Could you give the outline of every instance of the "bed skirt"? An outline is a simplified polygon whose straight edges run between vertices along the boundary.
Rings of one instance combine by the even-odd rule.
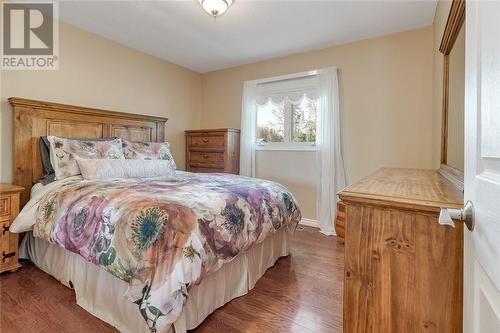
[[[148,328],[138,310],[137,305],[125,299],[124,295],[128,284],[112,275],[100,267],[86,261],[80,256],[39,238],[33,237],[32,233],[28,233],[23,240],[20,251],[20,258],[31,260],[38,268],[51,275],[68,287],[73,287],[75,291],[77,304],[90,313],[113,326],[123,333],[132,333],[149,332]],[[265,240],[226,264],[219,270],[204,278],[200,284],[192,286],[189,290],[189,296],[180,317],[169,327],[168,332],[183,333],[200,325],[205,318],[218,308],[235,298],[244,295],[255,286],[257,281],[275,262],[280,257],[289,255],[290,243],[290,233],[285,227],[274,234],[270,234]]]

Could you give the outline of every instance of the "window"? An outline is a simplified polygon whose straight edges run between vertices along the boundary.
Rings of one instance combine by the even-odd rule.
[[[258,105],[257,112],[257,143],[275,143],[279,142],[281,143],[285,142],[285,133],[284,110],[284,102],[276,104],[270,100],[264,105]]]
[[[297,103],[291,103],[292,127],[292,142],[302,142],[315,143],[316,139],[316,130],[317,108],[317,101],[307,98],[307,96],[303,96],[305,97]]]
[[[256,127],[257,150],[315,150],[317,119],[318,98],[315,87],[310,77],[275,82],[266,83],[258,88]]]

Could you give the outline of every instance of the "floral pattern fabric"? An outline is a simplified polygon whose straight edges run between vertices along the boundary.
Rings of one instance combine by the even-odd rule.
[[[297,203],[292,194],[279,184],[268,181],[226,174],[195,174],[179,172],[175,177],[151,180],[132,179],[99,181],[95,180],[77,180],[64,182],[57,190],[50,192],[41,200],[34,229],[34,235],[59,245],[106,269],[110,273],[129,284],[126,297],[137,305],[151,332],[164,332],[178,318],[187,299],[191,285],[200,283],[204,276],[216,271],[223,265],[279,229],[286,227],[293,231],[301,217]]]
[[[170,162],[172,168],[175,170],[176,166],[175,162],[171,154],[170,149],[170,144],[167,142],[162,143],[154,142],[134,142],[123,140],[123,149],[124,155],[126,159],[134,159],[153,160],[158,159],[162,160],[166,160]]]
[[[76,160],[79,159],[124,159],[121,138],[102,141],[86,140],[64,138],[55,136],[48,136],[47,138],[50,144],[50,159],[55,172],[55,178],[60,179],[81,174],[80,170]]]

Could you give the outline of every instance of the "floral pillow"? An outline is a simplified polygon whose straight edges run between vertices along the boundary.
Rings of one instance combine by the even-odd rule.
[[[121,138],[102,141],[93,141],[82,139],[71,139],[54,136],[47,136],[50,144],[50,159],[55,172],[55,179],[62,179],[67,177],[82,174],[76,160],[79,159],[125,159],[123,152]]]
[[[170,144],[167,142],[162,143],[152,142],[134,142],[123,140],[123,152],[126,159],[158,160],[166,160],[170,162],[170,166],[174,171],[176,169],[176,165],[170,151]]]

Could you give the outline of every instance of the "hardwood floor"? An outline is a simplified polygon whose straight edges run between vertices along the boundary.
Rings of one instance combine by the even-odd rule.
[[[315,229],[304,227],[303,231],[298,231],[294,237],[291,256],[279,259],[274,267],[270,268],[258,282],[255,288],[246,295],[232,301],[216,311],[191,333],[260,332],[302,332],[307,333],[342,332],[343,245],[333,237],[324,236]],[[76,304],[74,292],[30,263],[25,261],[19,272],[3,274],[0,278],[0,333],[20,332],[24,333],[89,332],[118,332],[114,328],[89,314]]]

